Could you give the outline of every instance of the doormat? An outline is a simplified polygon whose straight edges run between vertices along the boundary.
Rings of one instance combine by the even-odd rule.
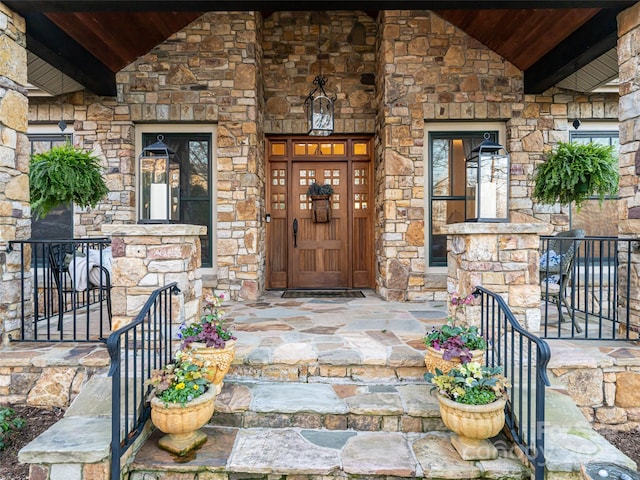
[[[288,290],[282,293],[281,298],[366,298],[362,291],[356,290]]]

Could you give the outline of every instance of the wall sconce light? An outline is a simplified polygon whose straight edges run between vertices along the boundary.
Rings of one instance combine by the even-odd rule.
[[[138,169],[140,202],[139,203],[139,218],[138,223],[166,223],[177,222],[179,218],[180,174],[180,163],[175,151],[165,144],[163,135],[158,135],[156,142],[144,148],[139,156]]]

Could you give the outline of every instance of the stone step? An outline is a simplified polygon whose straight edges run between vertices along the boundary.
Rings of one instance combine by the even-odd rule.
[[[364,432],[344,430],[286,428],[282,429],[256,428],[243,429],[207,426],[202,429],[208,436],[207,442],[188,458],[178,459],[158,448],[156,443],[162,434],[156,431],[139,451],[129,466],[129,480],[168,479],[195,480],[206,478],[227,479],[234,478],[271,479],[281,476],[295,475],[296,479],[365,478],[387,479],[391,477],[437,479],[529,479],[531,473],[518,459],[511,448],[505,449],[506,442],[500,439],[496,442],[501,455],[495,460],[463,461],[450,444],[450,432],[411,433],[389,432]]]
[[[446,429],[440,418],[438,402],[432,394],[432,386],[425,384],[348,384],[269,382],[265,383],[251,382],[238,383],[226,381],[221,393],[216,400],[216,409],[210,425],[249,428],[261,427],[266,428],[325,428],[331,430],[385,431],[390,432],[426,432]]]
[[[315,362],[311,363],[277,364],[262,365],[258,364],[233,364],[226,378],[233,381],[261,381],[315,383],[321,382],[344,383],[352,383],[356,382],[394,384],[404,382],[424,382],[423,376],[426,371],[424,363],[424,352],[411,362],[405,362],[401,365],[392,365],[371,363],[349,364],[324,364]]]

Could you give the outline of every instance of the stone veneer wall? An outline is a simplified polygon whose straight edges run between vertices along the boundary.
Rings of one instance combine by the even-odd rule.
[[[534,333],[540,331],[541,315],[540,306],[539,259],[540,234],[550,234],[551,226],[543,222],[521,223],[495,223],[471,222],[448,225],[448,291],[471,293],[475,286],[480,285],[503,298],[518,321],[527,330]],[[472,325],[480,326],[481,318],[481,306],[474,305],[464,308],[463,320]]]
[[[617,130],[618,95],[614,93],[577,94],[573,92],[557,88],[553,88],[541,95],[524,95],[524,107],[518,115],[511,119],[511,132],[513,136],[510,143],[511,166],[511,197],[510,202],[511,210],[526,214],[553,225],[557,231],[568,230],[570,222],[570,206],[557,204],[553,206],[538,204],[533,201],[531,197],[533,186],[531,179],[538,164],[544,161],[544,154],[550,150],[559,142],[568,142],[573,128],[570,124],[572,119],[579,118],[583,121],[611,121],[613,130]],[[582,129],[588,129],[588,125],[582,125]]]
[[[116,330],[131,322],[140,311],[153,291],[176,281],[179,292],[171,296],[174,307],[173,323],[178,325],[182,323],[191,323],[196,320],[201,312],[202,284],[200,235],[205,233],[206,227],[201,226],[177,224],[142,224],[140,225],[106,225],[102,228],[105,234],[112,237],[113,265],[111,297],[112,301],[113,325],[112,330]]]
[[[8,242],[29,238],[31,229],[28,178],[28,160],[26,135],[28,102],[26,86],[27,76],[26,32],[24,19],[6,8],[4,4],[0,3],[0,341],[6,338],[6,333],[19,328],[20,302],[20,251],[7,252]],[[30,291],[30,277],[26,277],[26,289]],[[27,305],[31,303],[27,297]]]
[[[213,139],[217,152],[217,163],[214,167],[217,197],[213,200],[217,208],[217,290],[228,291],[231,298],[255,299],[264,286],[264,178],[263,123],[264,99],[261,76],[262,48],[260,42],[262,23],[261,14],[254,12],[220,12],[207,13],[125,68],[117,74],[118,98],[98,97],[82,92],[51,100],[34,99],[29,108],[30,122],[56,124],[63,108],[66,122],[73,121],[75,142],[85,148],[92,148],[105,158],[109,198],[92,211],[76,212],[76,237],[100,235],[100,224],[135,223],[135,171],[134,132],[136,123],[218,124],[217,139]]]
[[[118,73],[119,102],[127,112],[132,122],[217,123],[218,129],[214,143],[217,149],[217,198],[213,201],[217,208],[217,263],[218,289],[230,292],[231,298],[255,299],[264,286],[264,161],[262,123],[260,114],[263,110],[260,73],[262,54],[259,38],[262,21],[259,12],[212,12],[204,15]]]
[[[512,119],[521,116],[523,108],[523,76],[520,70],[434,13],[427,11],[383,11],[379,16],[378,49],[376,75],[376,96],[378,104],[376,150],[376,225],[377,285],[382,296],[391,300],[411,300],[432,299],[443,292],[443,284],[429,285],[425,277],[424,229],[425,225],[424,196],[424,144],[425,122],[456,120],[507,120],[507,128],[511,127]],[[513,138],[519,138],[516,132],[509,132],[506,147],[511,151]]]
[[[628,431],[640,427],[640,366],[637,358],[632,355],[624,354],[618,358],[591,359],[586,364],[566,367],[550,367],[549,370],[553,385],[560,382],[580,409],[587,420],[597,428],[610,428]]]
[[[638,80],[640,76],[640,2],[618,15],[618,52],[620,91],[620,171],[621,177],[619,195],[621,199],[619,233],[620,237],[637,238],[640,231],[640,197],[638,177],[640,173],[640,84]],[[624,313],[628,304],[632,338],[639,338],[640,332],[640,254],[637,248],[631,255],[631,270],[629,290],[629,298],[619,298],[619,307]],[[627,286],[625,282],[619,286],[619,292],[626,292]],[[627,278],[626,271],[620,272],[620,278]],[[620,252],[621,257],[626,259],[627,252]],[[625,265],[626,260],[620,262]]]
[[[374,101],[375,43],[376,24],[374,19],[360,11],[330,11],[326,12],[275,12],[264,19],[263,48],[263,72],[266,103],[264,132],[271,134],[294,134],[307,135],[307,124],[304,109],[304,101],[313,87],[312,82],[321,70],[328,82],[326,89],[336,92],[334,132],[339,133],[373,133],[376,107]],[[319,43],[319,25],[321,29]]]
[[[523,213],[553,224],[557,230],[566,229],[569,223],[568,207],[535,205],[531,199],[532,186],[530,180],[536,164],[543,160],[543,154],[557,142],[569,140],[569,119],[578,117],[584,120],[617,120],[617,94],[578,95],[559,89],[553,89],[543,95],[523,95],[523,72],[431,11],[385,11],[380,14],[379,21],[376,91],[378,105],[376,149],[377,220],[376,225],[377,283],[383,296],[395,300],[434,299],[443,289],[443,282],[426,273],[424,242],[425,215],[424,208],[424,131],[426,123],[446,121],[505,121],[508,133],[504,143],[511,156],[511,212]]]
[[[80,91],[49,99],[45,97],[34,97],[29,99],[29,125],[53,125],[54,133],[59,131],[56,124],[62,119],[74,129],[74,144],[79,147],[93,151],[100,160],[105,173],[105,179],[109,192],[107,198],[93,209],[74,208],[74,237],[79,238],[101,236],[101,225],[113,223],[132,223],[135,219],[135,166],[133,125],[128,114],[128,107],[118,105],[115,98],[96,96],[87,91]]]

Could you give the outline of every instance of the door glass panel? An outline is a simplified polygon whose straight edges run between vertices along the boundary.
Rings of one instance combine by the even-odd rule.
[[[284,156],[286,151],[286,145],[283,143],[272,143],[271,146],[271,155],[274,156]]]
[[[361,143],[357,142],[359,143],[354,143],[353,147],[353,151],[354,155],[367,155],[368,153],[368,143]]]

